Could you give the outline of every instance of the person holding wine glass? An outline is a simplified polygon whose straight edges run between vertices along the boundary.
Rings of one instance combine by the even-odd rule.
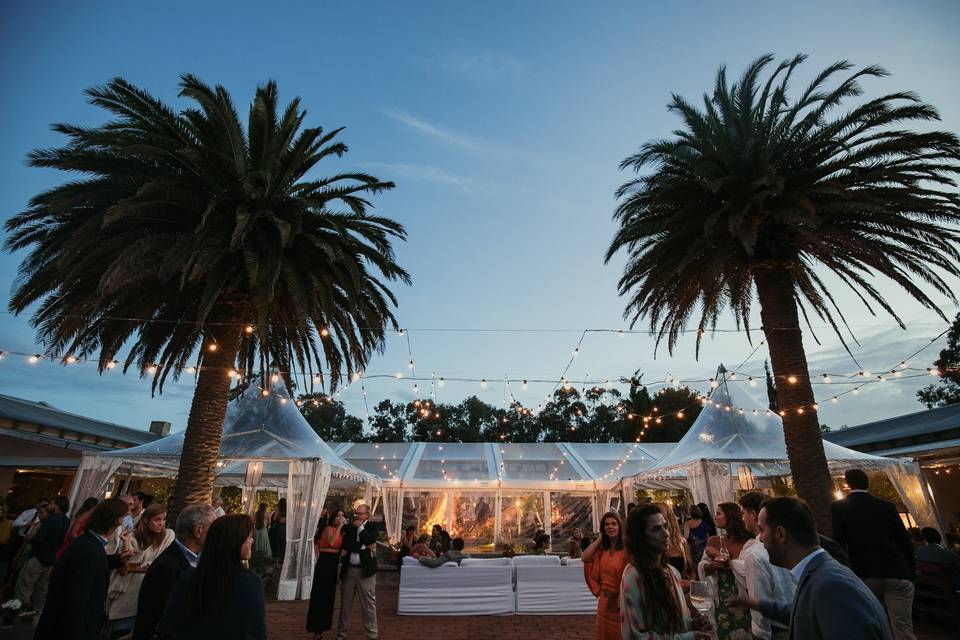
[[[132,534],[122,538],[122,553],[132,554],[129,560],[122,566],[114,571],[111,577],[108,590],[107,611],[112,637],[125,635],[133,630],[136,618],[139,592],[149,565],[174,541],[174,530],[166,528],[166,507],[155,503],[142,511]]]
[[[724,529],[724,536],[711,536],[708,540],[699,568],[702,576],[710,576],[716,581],[717,603],[716,616],[718,640],[748,640],[752,639],[750,611],[746,609],[730,607],[726,603],[727,599],[737,595],[738,591],[737,581],[729,561],[738,558],[745,543],[754,537],[746,528],[739,505],[725,502],[718,505],[715,515],[715,523],[718,529]]]

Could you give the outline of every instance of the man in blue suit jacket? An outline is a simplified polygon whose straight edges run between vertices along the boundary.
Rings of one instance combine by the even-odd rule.
[[[875,596],[851,570],[835,561],[819,546],[813,513],[802,500],[790,496],[769,500],[760,512],[758,525],[761,539],[773,564],[789,569],[798,583],[792,605],[759,600],[759,609],[764,616],[788,624],[790,640],[891,640],[892,636],[885,611]]]

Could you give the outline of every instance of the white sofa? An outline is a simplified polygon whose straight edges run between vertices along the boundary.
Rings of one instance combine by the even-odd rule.
[[[461,567],[452,562],[437,568],[431,568],[405,557],[401,572],[397,612],[402,615],[508,615],[514,613],[515,603],[513,584],[512,566],[508,563],[487,563],[465,559]]]
[[[398,613],[404,615],[453,615],[558,614],[590,614],[596,612],[596,598],[591,594],[584,581],[582,562],[574,561],[562,565],[558,556],[518,556],[512,559],[502,558],[464,559],[459,566],[449,563],[439,568],[431,569],[408,557],[404,559],[401,573],[398,606]]]
[[[597,600],[589,590],[585,582],[582,562],[566,566],[522,565],[516,566],[516,614],[552,615],[565,614],[591,614],[596,612]]]

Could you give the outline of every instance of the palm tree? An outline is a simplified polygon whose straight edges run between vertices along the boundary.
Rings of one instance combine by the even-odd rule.
[[[828,530],[831,482],[824,454],[798,317],[812,312],[840,334],[846,321],[822,275],[827,270],[851,288],[871,312],[878,306],[904,326],[896,312],[869,280],[876,273],[893,280],[923,305],[946,317],[916,282],[920,281],[955,300],[943,275],[960,276],[957,225],[960,220],[960,203],[953,180],[960,169],[960,143],[955,135],[939,131],[915,132],[898,128],[900,124],[938,120],[937,112],[911,92],[890,93],[837,112],[842,103],[861,94],[860,79],[888,75],[881,67],[870,66],[845,74],[853,65],[842,60],[822,70],[796,99],[788,98],[789,80],[806,56],[799,55],[778,65],[763,83],[760,76],[774,58],[768,54],[753,62],[731,87],[721,67],[712,95],[705,95],[701,109],[675,94],[668,108],[680,115],[684,125],[669,138],[648,142],[621,163],[621,169],[649,170],[618,188],[617,231],[606,254],[607,262],[622,248],[628,257],[619,285],[620,295],[630,295],[624,314],[633,323],[648,318],[650,330],[672,350],[691,316],[698,315],[697,355],[704,332],[713,328],[726,306],[749,335],[754,288],[774,372],[791,468],[797,491],[813,507],[820,526]]]
[[[113,366],[120,349],[130,346],[122,365],[152,379],[153,392],[162,392],[166,380],[195,372],[196,384],[187,426],[171,517],[189,502],[209,501],[233,370],[242,378],[278,369],[291,386],[295,376],[335,389],[343,377],[362,370],[374,352],[383,349],[386,326],[398,327],[391,310],[398,304],[386,281],[410,282],[408,274],[396,264],[391,241],[406,238],[403,226],[388,218],[370,215],[367,197],[395,186],[364,173],[339,173],[327,178],[312,175],[315,165],[329,156],[343,156],[348,147],[335,139],[340,131],[301,127],[306,114],[297,98],[279,113],[277,86],[273,81],[258,87],[244,128],[227,91],[185,74],[179,94],[197,104],[179,112],[121,78],[87,91],[89,102],[108,111],[115,119],[94,129],[60,123],[52,128],[70,139],[64,147],[32,151],[29,164],[83,175],[33,197],[26,211],[8,220],[6,250],[28,249],[8,308],[18,314],[38,303],[31,320],[49,355],[97,358],[100,371]]]

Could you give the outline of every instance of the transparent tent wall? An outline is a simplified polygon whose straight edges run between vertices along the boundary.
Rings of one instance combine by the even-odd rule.
[[[556,551],[566,551],[573,528],[579,528],[584,537],[592,539],[595,535],[592,513],[592,497],[588,494],[572,494],[568,492],[551,492],[550,497],[551,511],[550,515],[551,525],[551,550]]]
[[[365,494],[363,485],[354,487],[330,487],[327,493],[324,505],[328,514],[332,515],[338,510],[343,510],[348,519],[355,506],[364,501]],[[382,507],[380,510],[382,521]]]
[[[546,529],[544,518],[545,496],[543,491],[533,491],[525,492],[504,490],[502,494],[499,540],[503,544],[532,548],[534,535],[538,529]]]
[[[412,526],[416,528],[417,534],[425,533],[429,534],[434,524],[440,524],[449,530],[447,491],[411,491],[404,491],[402,523],[402,531],[405,532],[408,527]]]
[[[453,506],[453,523],[447,528],[453,538],[463,537],[466,549],[492,551],[494,543],[496,498],[496,492],[453,492],[451,497]]]

